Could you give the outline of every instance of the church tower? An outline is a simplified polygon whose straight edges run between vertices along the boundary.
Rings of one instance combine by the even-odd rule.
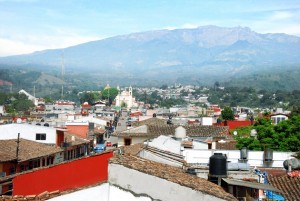
[[[132,87],[130,85],[129,90],[129,95],[132,96]]]

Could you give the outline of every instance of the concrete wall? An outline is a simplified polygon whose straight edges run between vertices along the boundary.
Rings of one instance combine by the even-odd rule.
[[[150,175],[116,164],[109,164],[109,183],[120,187],[124,189],[132,192],[136,195],[147,195],[153,199],[164,201],[198,201],[196,200],[203,201],[214,201],[223,200],[212,195],[201,193],[203,192],[192,190],[191,188],[185,187],[175,183]]]
[[[88,157],[49,167],[26,173],[16,176],[13,180],[13,195],[37,195],[45,191],[49,191],[47,192],[58,190],[63,191],[95,184],[103,181],[107,181],[108,175],[108,160],[112,157],[113,153],[111,152],[107,152],[102,154]]]
[[[18,135],[19,132],[20,134],[20,138],[47,144],[56,144],[56,129],[54,128],[42,126],[26,124],[8,124],[4,125],[0,125],[0,140],[15,139],[17,139]],[[36,140],[36,134],[46,134],[46,140]]]
[[[187,149],[183,151],[183,156],[184,156],[187,163],[208,164],[209,163],[209,159],[214,153],[214,152],[226,154],[227,158],[227,161],[229,161],[233,163],[237,163],[239,161],[240,157],[240,150],[187,150]],[[255,166],[259,167],[263,167],[264,165],[263,158],[264,160],[264,152],[262,151],[248,151],[248,164],[253,167]],[[273,160],[270,165],[270,167],[283,167],[283,164],[284,160],[289,159],[293,153],[294,152],[273,152]]]
[[[87,138],[88,132],[88,126],[89,126],[88,122],[79,123],[71,122],[67,122],[66,125],[67,128],[69,133],[70,133],[79,137],[83,138]]]
[[[151,137],[127,137],[132,139],[131,144],[132,145],[144,142],[145,141]],[[124,137],[118,137],[118,144],[119,148],[120,146],[124,146]]]

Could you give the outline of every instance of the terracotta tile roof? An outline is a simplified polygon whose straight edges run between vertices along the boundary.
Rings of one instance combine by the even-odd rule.
[[[136,155],[144,148],[144,144],[140,143],[132,145],[128,146],[124,146],[120,148],[122,149],[124,154],[129,155]]]
[[[71,146],[74,146],[88,143],[90,142],[89,140],[82,138],[79,137],[65,132],[65,135],[64,136],[67,141],[68,142],[69,142]]]
[[[228,127],[226,126],[202,126],[198,125],[198,126],[194,125],[191,125],[187,126],[183,126],[186,130],[186,132],[187,136],[192,137],[224,137],[228,136]],[[128,130],[117,133],[117,132],[112,135],[116,136],[123,137],[144,136],[148,136],[155,137],[162,135],[174,135],[175,133],[175,129],[180,126],[172,125],[147,125],[147,132],[145,133],[132,132],[128,131]]]
[[[64,151],[62,149],[55,146],[40,143],[28,140],[22,139],[20,139],[19,148],[19,161],[25,161],[30,159],[37,158],[50,155],[53,154]],[[0,140],[0,162],[11,161],[16,159],[16,150],[17,144],[16,139],[11,139],[13,140]]]
[[[219,186],[204,179],[185,173],[182,169],[163,164],[157,162],[151,161],[134,156],[128,155],[118,155],[110,159],[110,163],[122,165],[129,168],[151,175],[167,180],[192,189],[198,191],[226,200],[238,200],[234,196],[226,192]]]
[[[221,143],[217,142],[216,145],[216,149],[223,150],[237,150],[236,146],[237,142],[235,141],[226,141],[225,143]]]
[[[284,193],[283,196],[285,197],[286,201],[295,201],[300,199],[300,177],[289,177],[288,175],[278,176],[269,175],[268,178],[269,183],[280,190]]]
[[[167,125],[167,121],[162,119],[160,119],[156,117],[153,117],[142,121],[134,122],[131,124],[133,127],[137,127],[143,125]]]

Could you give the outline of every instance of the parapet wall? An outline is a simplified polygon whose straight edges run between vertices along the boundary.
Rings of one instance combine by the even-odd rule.
[[[56,191],[63,191],[76,188],[92,185],[101,182],[107,181],[108,177],[108,164],[109,158],[113,157],[113,152],[106,152],[101,154],[87,157],[64,163],[53,166],[47,167],[41,169],[26,173],[16,176],[13,180],[13,195],[37,195],[47,191],[47,192]]]

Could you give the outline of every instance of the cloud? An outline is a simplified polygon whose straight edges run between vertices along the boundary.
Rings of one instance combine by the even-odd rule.
[[[6,47],[4,48],[0,48],[0,56],[7,56],[19,54],[25,54],[43,50],[48,49],[56,49],[63,48],[80,44],[87,42],[101,39],[101,37],[90,36],[70,35],[59,35],[55,36],[45,35],[29,35],[25,36],[17,35],[9,38],[0,38],[0,47]]]
[[[199,25],[187,23],[185,24],[184,24],[180,27],[183,28],[188,29],[197,28]]]
[[[292,18],[294,15],[292,12],[282,11],[276,11],[275,13],[270,16],[270,20],[283,20]]]
[[[32,52],[38,50],[42,50],[42,47],[36,46],[37,45],[27,44],[27,45],[22,42],[18,41],[11,40],[3,38],[0,38],[0,47],[4,47],[5,48],[0,48],[0,56],[6,56],[18,54],[23,54]]]

